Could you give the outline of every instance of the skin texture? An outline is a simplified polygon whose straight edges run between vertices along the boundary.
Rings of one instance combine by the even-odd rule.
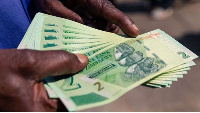
[[[50,99],[41,80],[48,76],[56,76],[60,75],[77,73],[78,72],[85,68],[88,63],[88,58],[83,55],[77,55],[64,51],[45,51],[25,50],[9,49],[7,50],[0,50],[0,78],[0,111],[61,111],[65,110],[64,107],[58,99]]]
[[[125,14],[116,8],[110,1],[106,0],[33,0],[33,2],[36,8],[39,12],[47,13],[48,14],[57,16],[76,21],[83,24],[102,30],[109,31],[115,33],[119,32],[119,27],[121,28],[124,33],[130,36],[134,37],[138,36],[139,32],[139,30],[132,20]]]

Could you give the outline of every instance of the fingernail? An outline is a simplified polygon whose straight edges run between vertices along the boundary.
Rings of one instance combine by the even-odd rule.
[[[76,55],[81,63],[87,63],[88,61],[88,59],[85,55],[81,54],[76,54]]]
[[[136,30],[138,33],[139,35],[139,30],[137,26],[134,24],[132,26],[134,30]]]

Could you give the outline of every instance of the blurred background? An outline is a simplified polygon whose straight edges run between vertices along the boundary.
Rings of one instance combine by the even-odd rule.
[[[200,56],[200,0],[110,0],[122,11],[131,17],[140,30],[140,34],[154,30],[158,28],[164,31],[173,37],[185,46],[191,50],[199,56]],[[175,112],[177,111],[182,112],[191,112],[200,111],[200,58],[195,60],[196,66],[193,66],[186,76],[185,74],[183,79],[178,79],[178,81],[173,83],[170,88],[154,89],[149,88],[144,86],[137,87],[124,95],[115,101],[109,104],[102,106],[90,109],[84,110],[85,111],[98,111],[127,112],[131,111],[134,112],[142,111],[145,112],[170,112],[168,111]],[[121,30],[119,34],[123,34]]]

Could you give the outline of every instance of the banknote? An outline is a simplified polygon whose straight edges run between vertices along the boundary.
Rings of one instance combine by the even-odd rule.
[[[121,38],[117,36],[112,34],[113,33],[109,33],[94,29],[72,21],[63,19],[60,21],[61,18],[59,18],[47,15],[41,14],[40,14],[41,17],[35,19],[33,21],[31,25],[38,26],[43,26],[41,27],[36,27],[36,29],[30,26],[31,27],[28,27],[33,29],[29,31],[31,32],[26,32],[32,35],[26,35],[24,36],[29,38],[23,38],[26,39],[30,39],[27,41],[21,41],[23,42],[27,42],[30,47],[28,48],[36,49],[40,50],[40,46],[36,45],[41,43],[40,42],[40,41],[43,42],[43,46],[47,48],[48,50],[48,47],[51,47],[51,50],[56,49],[63,49],[72,52],[76,51],[80,52],[80,50],[84,50],[85,49],[86,50],[82,52],[89,56],[91,56],[94,52],[95,51],[99,51],[103,49],[105,50],[105,47],[107,47],[111,45],[111,43],[108,43],[106,42],[113,42],[113,40],[109,40],[109,41],[103,40],[105,44],[105,41],[107,44],[101,45],[103,44],[97,46],[97,49],[93,47],[93,49],[91,49],[92,46],[88,46],[90,42],[91,43],[94,42],[93,45],[94,46],[94,43],[98,42],[102,41],[101,39],[106,37],[107,39],[112,39],[112,37],[114,37],[115,40]],[[69,46],[67,49],[63,47],[63,48],[58,47],[59,43],[62,43],[62,45],[69,45],[71,46],[71,50]],[[63,26],[64,29],[69,31],[64,34],[60,33],[63,29],[61,29],[63,28],[58,26]],[[105,34],[103,33],[107,33],[106,36],[98,35],[96,34]],[[45,24],[44,21],[44,17],[46,17],[47,18]],[[178,66],[176,68],[180,69],[182,67]],[[83,44],[85,43],[87,47],[86,48]],[[80,45],[81,44],[85,47],[80,47]],[[89,49],[90,47],[90,51],[87,51],[88,47]],[[64,24],[62,23],[67,23],[67,25],[63,25]],[[79,28],[75,27],[75,26],[80,26]],[[74,48],[78,46],[76,45],[79,45],[78,48]],[[52,47],[56,45],[56,48]],[[71,22],[73,24],[68,24]],[[57,41],[59,39],[62,41]],[[61,35],[62,34],[62,36],[59,36],[57,35]],[[91,33],[92,33],[94,34],[91,35]],[[43,18],[40,18],[42,17],[43,15]],[[73,26],[69,26],[72,25],[74,25]],[[89,31],[90,34],[88,34]],[[111,35],[113,35],[112,36],[108,36]],[[161,75],[160,75],[158,76],[163,76]],[[51,19],[53,18],[54,20]],[[93,31],[95,32],[91,32],[92,31]],[[40,38],[43,37],[45,38]],[[42,41],[40,40],[43,39]],[[33,30],[34,29],[34,33]],[[41,32],[42,30],[42,34]],[[79,32],[80,30],[80,34]]]
[[[40,50],[64,50],[75,53],[82,53],[89,57],[89,64],[83,71],[73,76],[66,78],[66,76],[52,77],[45,78],[44,83],[46,90],[51,98],[60,98],[63,103],[68,109],[70,111],[76,111],[110,103],[137,86],[142,84],[147,86],[156,88],[169,87],[172,83],[172,81],[177,81],[177,78],[182,78],[190,68],[188,67],[195,65],[193,61],[197,56],[164,32],[158,29],[141,35],[135,38],[119,35],[98,30],[69,20],[44,14],[38,13],[31,24],[18,48],[22,49],[26,48]]]
[[[127,59],[131,56],[127,57],[125,57],[129,55],[138,56],[136,55],[142,56],[138,53],[140,52],[144,55],[144,54],[141,49],[140,51],[139,52],[135,52],[135,54],[130,54],[134,52],[134,49],[138,47],[138,49],[140,49],[142,48],[147,52],[144,47],[140,46],[135,40],[132,42],[136,42],[134,48],[130,49],[127,48],[131,48],[129,44],[133,44],[132,43],[128,42],[113,48],[109,51],[107,51],[107,55],[106,53],[103,53],[107,56],[104,57],[106,58],[110,56],[112,58],[107,61],[103,63],[103,61],[99,64],[102,70],[99,70],[98,72],[91,74],[91,70],[90,70],[95,63],[92,62],[90,66],[90,62],[86,72],[85,71],[81,72],[84,74],[81,74],[75,75],[74,78],[77,76],[78,77],[77,79],[83,77],[81,76],[87,75],[91,78],[96,79],[101,82],[98,83],[104,83],[104,85],[108,82],[122,87],[129,87],[129,85],[133,87],[132,83],[139,82],[142,77],[140,78],[139,74],[138,73],[138,78],[132,78],[134,77],[130,75],[135,72],[130,70],[133,68],[134,69],[137,67],[133,67],[131,65],[135,64],[127,64],[130,62],[125,62],[127,61],[122,59],[126,58]],[[128,69],[125,69],[122,71],[127,70],[127,71],[121,75],[124,77],[122,80],[120,74],[118,77],[120,78],[116,78],[116,74],[116,72],[114,72],[109,71],[110,73],[106,72],[108,73],[107,76],[104,73],[102,76],[98,78],[98,74],[101,72],[105,72],[107,70],[105,69],[115,68],[122,65],[123,67],[128,66],[126,67],[130,66]],[[161,62],[163,63],[160,64],[155,64],[156,69],[152,71],[152,73],[158,71],[163,68],[165,68],[169,65],[164,65],[167,63],[164,63],[162,61],[158,61],[156,62]],[[141,63],[141,67],[145,67],[145,62],[151,62],[152,64],[152,58],[151,60],[152,55],[151,57],[144,56],[148,59],[146,59]],[[80,85],[81,83],[85,85],[86,84],[81,82],[83,82],[84,78],[83,81],[81,78],[82,81],[78,81],[75,86],[77,91],[79,88],[79,92],[83,87],[83,85],[80,89]],[[56,86],[59,86],[59,82],[57,81],[57,82],[50,83],[48,84],[54,88],[52,89],[56,89]],[[64,92],[60,92],[61,94],[58,93],[59,96],[60,94],[60,98],[62,98],[66,99],[68,97],[70,97],[69,93],[67,97],[66,97]],[[171,84],[171,81],[164,81],[158,82],[154,80],[155,81],[151,81],[155,83]],[[112,62],[108,62],[111,61],[119,61],[118,64],[116,62],[114,65],[110,64],[110,65],[108,64]],[[173,66],[171,66],[171,68],[184,63],[184,61],[181,63],[177,64],[178,62]],[[74,97],[71,101],[75,102],[77,100],[74,98],[75,94],[71,95]],[[94,60],[94,62],[96,61],[97,57],[102,57],[102,55],[98,55]],[[68,98],[69,99],[68,102],[66,102],[63,100],[67,107],[67,103],[69,103],[71,98],[70,99]],[[80,109],[82,108],[77,106],[73,109]],[[156,52],[158,52],[156,55],[152,54],[154,57],[157,56],[158,56],[159,51]],[[81,105],[82,107],[87,108],[87,105]],[[121,81],[125,80],[129,82],[125,83]],[[155,44],[153,45],[160,45],[154,41]],[[115,49],[116,50],[120,51],[115,53],[114,53]],[[124,54],[120,52],[124,51],[127,50]],[[160,56],[161,58],[164,53],[161,53]],[[112,53],[114,55],[109,55],[108,53]],[[138,60],[140,61],[142,58],[139,57]],[[89,81],[93,79],[88,79],[89,80],[84,80],[86,81]],[[99,87],[98,89],[100,90],[103,88]],[[166,61],[164,60],[165,62],[170,59],[167,58]],[[106,85],[106,87],[108,87],[112,85],[111,84],[108,86]],[[118,53],[122,55],[117,56]],[[110,88],[106,91],[109,92]],[[105,92],[101,94],[101,97],[104,93],[105,94]],[[173,63],[171,61],[172,65],[175,61],[173,61]],[[143,73],[142,75],[144,75],[144,73],[145,72],[140,72]],[[110,75],[112,77],[106,77]],[[57,90],[60,91],[62,91],[62,89]],[[64,94],[64,97],[62,97],[62,94]],[[117,72],[118,73],[123,73],[121,72]],[[130,81],[127,80],[133,79]],[[115,87],[115,88],[118,86],[112,86]],[[72,105],[73,105],[73,103],[69,104]],[[167,52],[168,54],[171,52]],[[80,96],[80,98],[78,97],[80,100],[81,98]],[[149,48],[151,47],[146,46]],[[74,79],[74,81],[77,80],[75,79]],[[153,41],[153,40],[154,39],[150,40]],[[164,50],[167,51],[167,50],[168,49]],[[186,62],[188,61],[186,60],[185,60]],[[103,76],[104,74],[104,77],[101,77]],[[54,84],[58,83],[57,84],[57,85]],[[91,87],[93,85],[89,86]],[[92,88],[88,88],[91,89],[93,89]],[[94,89],[93,93],[95,91]],[[72,91],[69,92],[72,93]],[[93,105],[95,104],[93,103],[92,103]],[[153,46],[152,49],[154,48]],[[176,60],[177,61],[178,57]],[[106,83],[104,82],[107,81]],[[106,97],[105,95],[103,96]],[[77,104],[76,102],[74,103]],[[84,103],[87,104],[89,103]]]

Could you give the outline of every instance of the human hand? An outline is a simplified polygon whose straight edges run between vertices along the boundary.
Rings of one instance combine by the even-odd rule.
[[[121,28],[124,33],[130,36],[135,37],[139,34],[139,30],[132,20],[125,14],[116,8],[112,3],[107,0],[33,0],[34,4],[38,11],[57,16],[76,21],[83,24],[93,27],[103,30],[112,32],[116,33],[119,31],[119,27]]]
[[[58,105],[59,103],[58,99],[50,99],[45,89],[43,84],[42,79],[48,76],[55,76],[59,75],[76,73],[85,68],[88,63],[88,58],[83,55],[77,55],[64,51],[46,51],[24,50],[20,50],[12,49],[10,50],[0,50],[0,79],[0,111],[56,111],[61,109],[62,107]]]

